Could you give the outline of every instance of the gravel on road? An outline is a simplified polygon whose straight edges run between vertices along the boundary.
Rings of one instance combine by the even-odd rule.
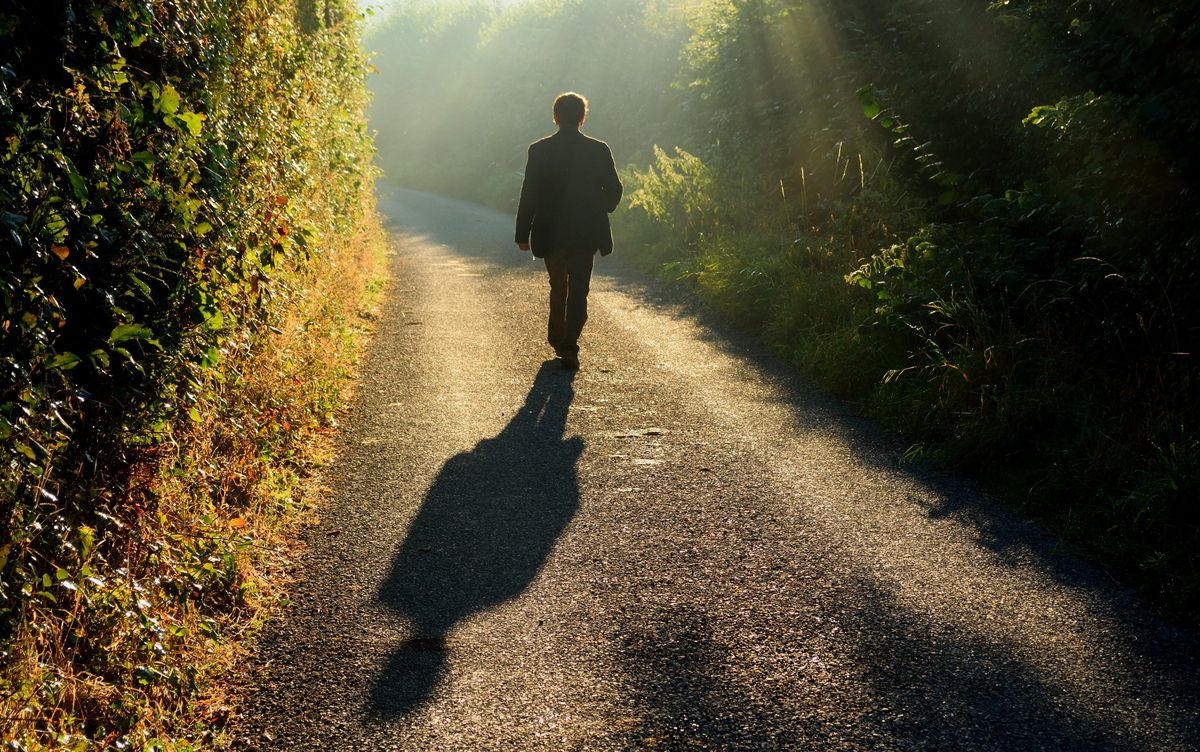
[[[1123,588],[964,481],[899,463],[901,443],[795,378],[752,341],[712,323],[620,264],[627,247],[598,262],[578,374],[559,369],[544,339],[545,270],[510,243],[512,218],[477,206],[393,188],[380,196],[395,242],[394,280],[329,481],[333,494],[310,538],[288,614],[268,627],[252,670],[255,684],[236,727],[237,747],[252,750],[1188,750],[1200,748],[1200,641],[1160,619]]]

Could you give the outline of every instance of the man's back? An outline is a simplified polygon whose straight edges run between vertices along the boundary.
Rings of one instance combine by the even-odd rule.
[[[517,219],[517,241],[530,240],[533,253],[540,257],[556,254],[600,251],[603,255],[612,251],[612,242],[607,215],[615,209],[622,195],[622,189],[609,148],[604,142],[591,138],[572,128],[562,128],[558,133],[531,144]]]

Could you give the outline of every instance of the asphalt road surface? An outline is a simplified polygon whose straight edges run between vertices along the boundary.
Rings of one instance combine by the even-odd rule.
[[[335,492],[312,538],[288,616],[269,627],[237,734],[240,748],[294,750],[1183,750],[1200,745],[1200,652],[1195,635],[1170,627],[1096,569],[1059,550],[1037,525],[1016,518],[965,482],[899,464],[900,442],[792,377],[764,352],[620,268],[618,255],[598,260],[578,375],[560,370],[544,340],[545,269],[512,245],[512,218],[476,206],[389,188],[380,199],[395,238],[394,283],[366,363],[360,390],[330,482]]]

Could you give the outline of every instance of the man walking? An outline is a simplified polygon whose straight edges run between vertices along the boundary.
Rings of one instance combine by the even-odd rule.
[[[587,116],[588,100],[572,91],[558,96],[553,103],[553,118],[559,131],[530,145],[516,221],[516,242],[521,251],[531,251],[535,257],[544,259],[550,281],[550,304],[547,338],[565,369],[578,369],[578,339],[587,318],[587,300],[595,251],[607,256],[614,249],[608,216],[617,207],[623,192],[608,145],[579,132]]]

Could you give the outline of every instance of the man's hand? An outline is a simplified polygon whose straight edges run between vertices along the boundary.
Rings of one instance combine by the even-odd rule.
[[[530,244],[527,242],[523,243],[517,243],[518,249],[522,251],[530,251]]]

